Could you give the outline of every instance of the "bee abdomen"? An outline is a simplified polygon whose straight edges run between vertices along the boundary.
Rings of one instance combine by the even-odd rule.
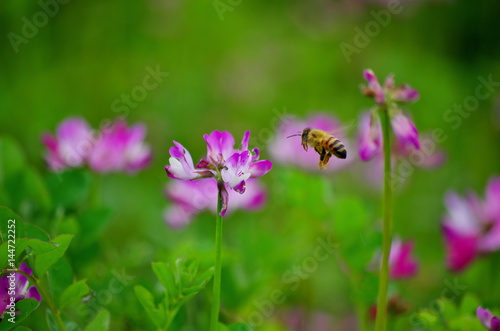
[[[337,157],[343,159],[345,159],[347,155],[345,147],[343,143],[338,139],[332,136],[333,137],[328,138],[327,142],[328,150]]]

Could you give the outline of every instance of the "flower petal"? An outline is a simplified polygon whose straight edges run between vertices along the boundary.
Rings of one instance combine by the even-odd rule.
[[[418,271],[418,262],[411,255],[413,248],[413,244],[410,242],[402,242],[396,238],[393,243],[393,247],[391,248],[390,259],[390,277],[393,279],[399,279],[408,278],[414,276]]]
[[[360,158],[364,161],[368,161],[376,155],[381,152],[382,134],[380,124],[380,122],[373,116],[371,112],[366,112],[361,115],[359,128],[358,143],[358,150]]]
[[[262,176],[269,172],[272,168],[272,162],[267,160],[263,160],[255,162],[254,162],[250,164],[249,171],[251,173],[251,177],[253,178]]]
[[[475,236],[468,236],[458,233],[446,223],[442,225],[442,229],[446,245],[447,266],[451,271],[459,272],[463,270],[474,260],[477,255],[477,244],[478,238]]]
[[[36,300],[40,302],[41,302],[41,296],[36,286],[31,286],[27,291],[24,297],[25,298],[31,298]]]
[[[489,329],[491,325],[491,320],[493,316],[491,312],[487,309],[485,309],[480,306],[476,309],[476,315],[483,325],[484,326]]]

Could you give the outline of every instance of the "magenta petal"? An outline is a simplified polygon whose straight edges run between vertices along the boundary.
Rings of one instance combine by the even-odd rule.
[[[31,298],[36,300],[40,302],[41,300],[41,296],[39,292],[35,286],[31,286],[27,291],[25,297],[26,298]]]
[[[371,69],[367,69],[363,71],[363,74],[365,79],[369,84],[373,84],[377,83],[378,84],[377,78],[374,73]]]
[[[408,103],[416,101],[419,97],[419,93],[416,89],[411,88],[407,85],[402,85],[395,89],[392,96],[394,100],[395,101],[399,102]]]
[[[242,147],[242,151],[248,150],[248,147],[250,135],[250,131],[246,131],[244,135],[241,143]]]
[[[443,224],[442,228],[446,245],[447,259],[447,266],[451,271],[459,272],[465,269],[475,258],[477,254],[477,244],[478,238],[475,236],[460,234],[447,224]]]
[[[500,331],[500,318],[493,316],[491,320],[491,325],[490,330],[493,331]]]
[[[390,261],[390,277],[393,279],[399,279],[408,278],[413,276],[417,273],[418,269],[418,263],[411,255],[413,248],[413,244],[410,242],[400,242],[399,244],[395,244],[391,250]]]
[[[380,124],[377,120],[373,119],[371,112],[366,112],[362,114],[360,121],[358,141],[358,150],[360,158],[364,161],[368,161],[376,155],[381,151],[382,134]]]
[[[419,137],[418,132],[413,122],[406,116],[402,113],[398,112],[392,117],[391,122],[392,127],[394,132],[396,136],[402,143],[407,144],[411,144],[415,149],[420,149]]]
[[[485,327],[491,330],[490,325],[491,327],[491,322],[493,317],[492,313],[487,309],[485,309],[480,306],[476,309],[476,315],[477,317]]]
[[[242,181],[238,183],[238,184],[233,187],[233,190],[241,194],[243,194],[245,192],[246,188],[246,183],[243,179]]]
[[[269,172],[272,168],[272,162],[267,160],[262,160],[260,161],[254,162],[250,164],[249,170],[252,178],[259,177],[264,175]]]

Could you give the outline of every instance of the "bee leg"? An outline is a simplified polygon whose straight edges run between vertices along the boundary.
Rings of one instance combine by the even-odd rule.
[[[328,164],[329,160],[332,155],[331,153],[327,153],[324,159],[324,162],[323,162],[326,167],[326,164]]]
[[[319,168],[322,170],[326,169],[326,167],[325,166],[328,161],[328,158],[325,163],[325,158],[327,154],[325,149],[323,148],[320,154]]]

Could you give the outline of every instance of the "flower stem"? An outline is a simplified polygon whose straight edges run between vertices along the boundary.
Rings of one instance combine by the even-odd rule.
[[[210,331],[217,331],[218,327],[218,323],[220,304],[221,273],[221,266],[222,244],[222,229],[223,223],[222,216],[219,215],[222,209],[222,199],[219,193],[218,201],[216,221],[215,253],[215,267],[213,283],[213,301],[211,313]]]
[[[383,234],[382,257],[382,263],[379,280],[379,287],[377,303],[377,310],[375,327],[375,331],[385,331],[387,323],[387,295],[389,276],[389,257],[391,248],[392,236],[392,214],[393,194],[391,184],[391,159],[390,136],[390,125],[388,112],[386,107],[380,109],[381,120],[383,133],[384,159],[384,180],[383,203]]]

